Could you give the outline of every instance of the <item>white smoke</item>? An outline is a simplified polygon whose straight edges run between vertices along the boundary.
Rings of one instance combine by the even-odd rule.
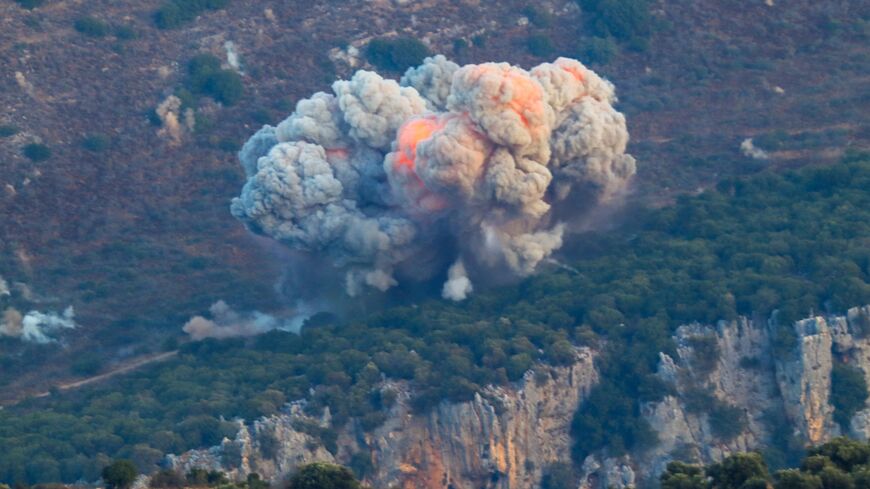
[[[61,315],[52,312],[44,313],[37,311],[30,311],[24,316],[17,310],[11,307],[5,310],[0,325],[0,336],[18,338],[25,342],[44,344],[56,342],[56,334],[63,330],[77,328],[74,318],[74,307],[68,306]]]
[[[4,280],[2,276],[0,276],[0,297],[12,295],[11,294],[8,284],[5,279]]]
[[[752,138],[747,138],[741,142],[740,149],[743,155],[748,157],[759,160],[765,160],[769,158],[768,153],[762,149],[754,145]]]
[[[234,42],[232,41],[227,41],[224,43],[224,47],[226,54],[226,62],[229,67],[233,70],[237,72],[241,72],[241,67],[240,62],[239,55]]]
[[[299,102],[294,113],[276,127],[265,126],[244,145],[239,157],[248,179],[240,196],[232,201],[231,212],[256,232],[276,238],[290,247],[326,258],[345,274],[346,291],[353,295],[370,286],[385,291],[403,278],[440,274],[452,262],[442,295],[459,301],[472,291],[470,276],[504,268],[519,276],[529,275],[562,244],[565,225],[554,221],[554,212],[587,215],[598,203],[612,198],[625,188],[636,170],[634,158],[625,153],[629,139],[624,116],[615,109],[614,86],[575,60],[564,58],[527,70],[504,63],[459,66],[438,55],[407,71],[399,84],[368,71],[359,71],[349,80],[334,82],[331,93],[320,93]],[[578,207],[572,193],[582,193],[586,207]]]
[[[211,319],[200,316],[194,316],[183,327],[183,331],[189,335],[195,342],[208,338],[225,338],[257,335],[276,329],[298,333],[308,314],[300,311],[293,317],[289,319],[279,319],[273,316],[255,311],[251,313],[238,313],[222,300],[212,304],[209,310]]]
[[[192,109],[188,108],[181,114],[182,101],[176,95],[170,95],[159,104],[155,111],[161,122],[161,127],[158,131],[158,136],[168,139],[171,146],[177,146],[181,144],[184,136],[185,130],[192,131],[195,125],[195,115]]]
[[[467,298],[468,294],[472,292],[473,288],[472,284],[466,273],[465,267],[461,260],[457,260],[448,270],[448,280],[443,284],[442,295],[443,298],[455,301],[461,301]]]

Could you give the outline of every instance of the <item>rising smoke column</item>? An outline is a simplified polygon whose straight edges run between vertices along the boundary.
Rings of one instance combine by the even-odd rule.
[[[614,109],[614,86],[575,60],[564,58],[526,70],[503,62],[460,66],[439,55],[425,60],[422,66],[409,69],[399,83],[368,71],[358,71],[351,79],[334,82],[331,93],[321,92],[299,102],[294,113],[276,127],[265,126],[244,145],[239,157],[248,179],[240,196],[232,201],[231,212],[253,231],[273,237],[293,248],[323,258],[345,273],[347,293],[355,295],[367,285],[385,291],[405,276],[446,275],[443,297],[461,301],[472,291],[472,277],[486,270],[507,270],[518,276],[528,275],[562,245],[565,225],[553,220],[553,209],[560,208],[560,214],[584,214],[591,209],[571,207],[570,194],[583,191],[591,205],[613,198],[635,173],[635,160],[624,152],[629,139],[624,116]]]

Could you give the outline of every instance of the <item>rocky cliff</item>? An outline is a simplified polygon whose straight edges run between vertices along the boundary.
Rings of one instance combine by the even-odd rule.
[[[426,415],[412,412],[408,385],[394,382],[384,385],[399,394],[383,425],[367,433],[355,422],[333,427],[328,412],[317,419],[304,415],[302,402],[289,405],[284,413],[241,425],[235,440],[225,439],[220,446],[169,457],[169,465],[183,471],[195,466],[222,470],[239,479],[254,471],[268,478],[284,478],[301,464],[317,460],[332,461],[368,469],[365,478],[373,487],[529,489],[539,487],[542,475],[550,464],[570,461],[570,426],[574,412],[599,378],[594,365],[595,351],[578,349],[575,363],[567,367],[540,367],[511,387],[490,387],[467,403],[442,403]],[[870,380],[870,306],[851,309],[846,316],[813,317],[785,327],[741,318],[712,325],[693,324],[680,327],[675,334],[676,356],[661,354],[658,376],[673,386],[672,394],[643,406],[642,412],[659,435],[659,444],[645,452],[614,458],[601,454],[588,457],[580,466],[580,488],[649,486],[672,458],[709,463],[737,451],[761,449],[780,442],[776,418],[787,424],[789,438],[799,444],[819,443],[841,433],[830,400],[832,367],[838,362],[856,365]],[[847,431],[860,439],[870,438],[870,409],[863,409],[853,417]],[[304,426],[335,430],[337,441],[331,448]]]

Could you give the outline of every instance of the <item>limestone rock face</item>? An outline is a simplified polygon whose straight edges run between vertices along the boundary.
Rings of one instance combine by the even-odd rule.
[[[530,489],[539,487],[548,465],[571,462],[571,423],[575,412],[599,378],[593,362],[597,352],[579,347],[573,365],[558,367],[539,366],[510,387],[488,387],[466,403],[443,402],[424,415],[410,409],[411,390],[407,383],[385,381],[385,386],[399,394],[383,425],[366,433],[356,421],[334,427],[327,412],[315,419],[304,414],[304,402],[290,404],[281,414],[241,424],[236,438],[211,448],[168,457],[169,466],[186,471],[193,467],[222,470],[239,480],[254,472],[280,481],[301,465],[319,460],[351,465],[361,461],[372,467],[364,481],[373,487],[419,489]],[[648,487],[673,459],[710,464],[736,452],[763,448],[771,443],[770,417],[785,418],[797,439],[806,444],[822,443],[840,434],[840,428],[834,421],[830,397],[832,368],[838,361],[860,368],[870,382],[870,306],[850,309],[846,316],[812,317],[787,326],[741,318],[712,325],[690,324],[677,329],[674,339],[676,350],[660,354],[658,376],[673,388],[659,401],[641,406],[641,413],[657,433],[659,444],[641,452],[611,458],[605,453],[592,454],[578,466],[579,489]],[[870,439],[870,407],[854,415],[849,430],[857,438]],[[338,437],[332,452],[303,425],[332,430]]]
[[[370,433],[364,433],[354,422],[338,428],[338,449],[336,454],[329,453],[319,440],[298,430],[299,423],[321,423],[304,415],[301,404],[292,404],[286,413],[259,419],[249,426],[242,425],[234,440],[225,440],[220,446],[169,457],[169,465],[184,472],[194,467],[223,470],[237,480],[254,471],[267,478],[284,479],[299,466],[314,461],[326,461],[350,464],[352,456],[371,459],[374,470],[365,478],[373,487],[428,488],[537,488],[543,471],[552,462],[570,462],[570,424],[579,404],[598,380],[593,351],[582,348],[577,351],[575,364],[564,367],[543,367],[526,373],[523,379],[511,388],[490,387],[470,401],[461,403],[442,403],[426,415],[415,414],[410,407],[410,393],[406,385],[395,383],[388,386],[398,392],[398,398],[385,423]]]

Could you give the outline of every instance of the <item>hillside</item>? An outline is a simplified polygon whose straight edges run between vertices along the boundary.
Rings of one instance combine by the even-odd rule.
[[[801,441],[817,443],[839,433],[835,421],[846,427],[865,405],[867,389],[848,387],[847,403],[828,397],[832,367],[840,361],[870,371],[863,359],[866,313],[856,309],[848,317],[794,321],[821,312],[845,315],[853,304],[870,304],[870,215],[870,160],[858,155],[830,167],[726,181],[704,193],[647,215],[636,229],[588,235],[586,255],[521,283],[481,293],[459,306],[433,300],[414,307],[394,307],[361,321],[343,321],[327,318],[309,322],[300,335],[276,331],[250,339],[208,340],[186,344],[178,356],[107,384],[26,402],[0,412],[0,444],[10,447],[0,467],[0,481],[90,480],[111,457],[130,457],[144,470],[153,470],[165,454],[214,445],[240,428],[228,419],[277,416],[275,437],[290,436],[293,442],[257,441],[269,460],[281,453],[296,461],[299,447],[315,446],[302,459],[338,456],[345,464],[370,452],[376,470],[391,471],[395,464],[378,465],[376,445],[399,420],[427,419],[444,410],[483,409],[494,416],[502,409],[518,409],[535,420],[534,410],[522,401],[517,382],[536,382],[554,407],[552,416],[561,448],[536,462],[532,451],[515,447],[514,470],[529,456],[535,470],[523,469],[526,481],[537,481],[545,462],[616,459],[650,477],[683,443],[702,454],[701,460],[716,461],[717,450],[768,447],[774,461],[790,458]],[[676,441],[657,431],[681,426],[662,422],[669,410],[679,409],[689,426],[702,425],[697,439],[690,430]],[[778,387],[780,394],[756,399],[762,382]],[[766,421],[768,407],[787,413],[786,420]],[[517,423],[517,429],[536,431],[540,426],[530,421]],[[682,325],[722,321],[716,329]],[[735,409],[741,402],[749,412],[744,420]],[[734,383],[746,389],[746,397],[736,397]],[[460,444],[470,454],[491,453]],[[802,394],[806,385],[818,391],[808,398]],[[866,432],[866,424],[852,424],[855,433]],[[724,416],[720,426],[706,417]],[[782,431],[799,433],[798,443]],[[543,388],[549,377],[559,385]],[[283,471],[293,466],[276,459]],[[285,408],[286,401],[308,400]],[[653,461],[642,458],[652,449]]]
[[[290,112],[294,101],[350,73],[348,45],[363,49],[371,38],[400,34],[422,39],[431,52],[442,52],[462,63],[500,59],[526,66],[564,54],[584,59],[618,85],[632,138],[630,150],[640,162],[631,200],[658,205],[726,177],[760,170],[837,161],[844,149],[868,147],[865,87],[870,64],[865,48],[868,13],[863,1],[826,5],[804,0],[746,5],[682,0],[649,4],[650,17],[626,31],[614,30],[614,38],[604,39],[593,7],[582,13],[574,2],[549,2],[530,8],[523,2],[285,2],[277,6],[261,2],[231,2],[170,29],[159,29],[154,20],[159,1],[48,1],[29,11],[13,1],[0,4],[0,58],[8,61],[0,81],[4,135],[1,139],[3,225],[0,229],[0,277],[25,284],[36,294],[15,297],[17,307],[59,310],[74,304],[80,329],[65,336],[66,348],[22,346],[2,339],[4,395],[17,395],[22,387],[35,392],[69,376],[69,368],[85,351],[110,363],[158,349],[167,336],[176,336],[183,321],[222,298],[241,309],[279,310],[286,306],[272,288],[281,275],[281,251],[248,234],[227,212],[228,200],[238,193],[243,178],[234,155],[239,143],[263,123],[276,122]],[[239,56],[243,95],[231,107],[204,96],[193,100],[195,130],[183,129],[178,143],[157,134],[162,128],[154,109],[186,84],[188,60],[205,51],[226,60],[228,40]],[[741,155],[740,143],[749,136],[770,156],[766,161]],[[23,156],[25,146],[44,143],[51,155],[37,162]]]

